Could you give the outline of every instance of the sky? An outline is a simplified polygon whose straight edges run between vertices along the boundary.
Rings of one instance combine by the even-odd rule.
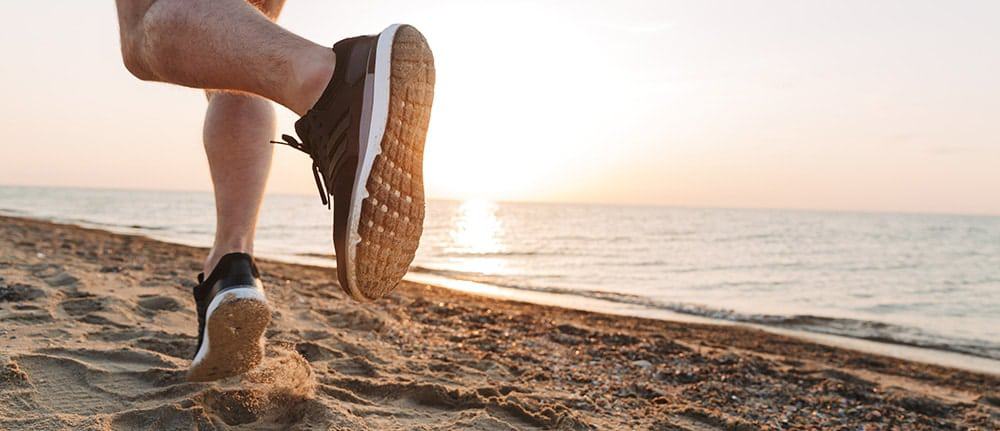
[[[278,23],[309,39],[329,45],[344,37],[377,32],[394,21],[414,24],[427,36],[436,57],[437,88],[425,154],[426,192],[435,198],[699,206],[1000,214],[1000,2],[842,1],[441,1],[289,1]],[[0,184],[195,190],[211,190],[200,138],[206,98],[198,90],[135,80],[121,64],[113,1],[2,1],[8,18],[0,29],[0,133]],[[277,150],[268,193],[315,193],[307,156],[282,146]],[[279,106],[279,133],[291,132],[294,114]]]

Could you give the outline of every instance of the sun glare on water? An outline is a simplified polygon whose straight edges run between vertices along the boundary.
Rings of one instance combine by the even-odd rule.
[[[501,239],[503,232],[503,226],[497,215],[498,206],[495,202],[479,199],[465,200],[458,206],[453,217],[452,228],[450,235],[453,242],[453,248],[448,251],[455,255],[455,263],[459,263],[464,271],[483,273],[501,273],[505,266],[504,260],[491,255],[505,251]]]

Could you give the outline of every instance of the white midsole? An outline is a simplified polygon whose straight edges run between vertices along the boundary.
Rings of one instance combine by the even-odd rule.
[[[203,341],[191,365],[192,368],[198,366],[210,350],[209,323],[215,310],[225,301],[229,301],[239,299],[246,299],[257,300],[267,305],[267,299],[262,289],[257,286],[248,285],[244,287],[231,288],[217,295],[210,304],[206,312],[205,323],[202,336]]]
[[[359,232],[359,225],[363,200],[369,196],[366,186],[376,156],[381,153],[381,144],[388,118],[392,48],[396,31],[403,24],[393,24],[380,33],[377,43],[374,73],[366,76],[363,111],[361,125],[359,159],[347,222],[348,234],[346,241],[346,275],[348,292],[357,300],[365,297],[358,291],[356,276],[356,249],[361,240]]]

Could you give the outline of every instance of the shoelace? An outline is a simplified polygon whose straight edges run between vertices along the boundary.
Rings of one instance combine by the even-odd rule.
[[[329,193],[328,192],[327,186],[323,180],[318,162],[304,142],[300,142],[290,135],[282,134],[283,141],[270,141],[270,143],[275,144],[286,145],[309,155],[313,161],[312,170],[315,182],[319,192],[322,204],[330,208],[330,201],[328,197]]]

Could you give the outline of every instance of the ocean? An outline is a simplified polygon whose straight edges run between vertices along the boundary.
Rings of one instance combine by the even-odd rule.
[[[490,202],[476,201],[429,201],[422,243],[409,278],[521,300],[648,317],[691,316],[948,351],[1000,361],[1000,217],[984,216],[622,206]],[[214,205],[211,193],[23,187],[0,187],[0,214],[66,222],[196,246],[209,246],[214,233]],[[314,195],[268,195],[262,211],[256,246],[257,255],[295,262],[334,266],[330,213]]]

